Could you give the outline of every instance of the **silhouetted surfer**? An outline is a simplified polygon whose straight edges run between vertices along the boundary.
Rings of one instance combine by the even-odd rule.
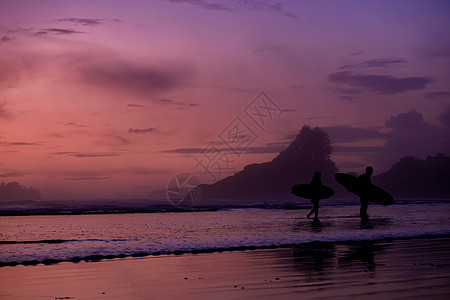
[[[355,185],[359,192],[359,195],[361,204],[360,211],[360,215],[361,219],[368,219],[367,210],[369,204],[369,200],[366,195],[367,195],[367,191],[369,187],[372,183],[371,178],[372,173],[373,175],[373,167],[369,166],[366,167],[366,172],[358,177],[357,181],[356,181]]]
[[[319,172],[315,172],[311,181],[310,184],[312,188],[312,194],[311,201],[313,205],[313,207],[309,213],[308,212],[307,218],[311,218],[310,217],[313,213],[315,214],[314,221],[318,221],[319,199],[320,201],[320,191],[322,184],[321,177],[321,173]]]
[[[367,221],[368,219],[367,210],[369,202],[370,201],[380,205],[392,205],[394,201],[393,197],[389,193],[373,184],[372,185],[371,176],[373,173],[373,168],[370,166],[368,166],[365,173],[357,177],[350,174],[340,173],[335,173],[335,178],[339,184],[340,184],[350,192],[356,195],[360,198],[361,205],[360,210],[361,221]]]

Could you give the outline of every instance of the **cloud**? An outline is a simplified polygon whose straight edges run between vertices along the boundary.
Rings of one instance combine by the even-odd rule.
[[[0,142],[0,144],[3,144],[9,146],[36,146],[41,145],[41,143],[33,142]]]
[[[148,95],[167,91],[172,89],[181,85],[184,79],[192,76],[192,70],[188,68],[176,66],[172,69],[168,66],[164,68],[136,64],[119,59],[107,60],[100,62],[95,62],[89,61],[77,67],[76,71],[83,81],[92,86],[101,88],[121,90],[127,93],[135,93]]]
[[[120,154],[116,153],[91,153],[73,152],[54,152],[51,154],[56,155],[66,155],[79,158],[94,158],[107,157],[111,157],[120,156]]]
[[[374,75],[354,74],[350,71],[341,71],[329,74],[327,78],[330,83],[346,84],[352,87],[364,89],[375,93],[384,95],[391,94],[402,93],[411,90],[416,90],[425,88],[427,84],[433,81],[430,77],[408,77],[400,78],[384,75]]]
[[[70,155],[75,157],[82,158],[90,158],[105,157],[109,157],[120,156],[120,154],[116,153],[75,153]]]
[[[226,4],[216,1],[193,0],[165,0],[173,3],[182,3],[191,4],[208,10],[225,11],[253,10],[265,11],[272,12],[291,18],[297,19],[297,16],[294,14],[285,10],[282,3],[267,3],[263,1],[253,0],[249,0],[227,1]]]
[[[7,42],[12,40],[15,39],[7,36],[3,36],[0,40],[2,42]]]
[[[450,140],[449,113],[447,110],[441,117],[441,122],[447,125],[447,127],[436,126],[423,120],[423,115],[413,109],[406,113],[401,113],[390,118],[385,122],[385,126],[391,129],[391,134],[383,148],[380,152],[376,154],[375,159],[386,166],[395,162],[403,156],[413,156],[421,158],[440,153],[450,154]]]
[[[176,148],[178,149],[174,149],[162,151],[162,152],[166,153],[170,153],[187,154],[200,154],[206,148]],[[218,151],[222,151],[224,149],[218,149]]]
[[[444,91],[439,91],[437,92],[430,92],[425,94],[425,98],[428,99],[432,100],[439,99],[445,99],[450,98],[450,92]]]
[[[379,59],[376,59],[366,60],[359,63],[351,64],[349,64],[339,67],[340,71],[341,69],[358,68],[371,68],[378,67],[385,68],[403,64],[407,63],[408,61],[403,59],[397,58],[383,58]]]
[[[283,9],[283,3],[267,3],[263,1],[253,0],[241,0],[236,2],[235,1],[235,5],[236,9],[243,9],[258,10],[272,12],[291,18],[297,19],[297,16],[294,14]]]
[[[223,4],[219,3],[214,3],[201,0],[165,0],[169,2],[180,3],[185,3],[195,5],[204,9],[211,10],[232,10],[232,9]]]
[[[148,127],[150,128],[140,129],[136,129],[130,128],[128,131],[129,134],[143,134],[151,132],[157,131],[157,129],[152,127]]]
[[[84,127],[86,127],[86,125],[74,123],[75,122],[69,122],[64,124],[66,126]]]
[[[88,26],[94,26],[102,24],[104,21],[104,19],[86,18],[65,18],[61,19],[57,19],[54,21],[61,22],[68,22],[81,25]]]
[[[127,107],[133,107],[140,108],[144,108],[148,107],[148,106],[136,104],[127,104]]]
[[[51,28],[47,29],[41,29],[38,31],[34,33],[34,35],[39,35],[37,36],[50,34],[63,35],[81,34],[85,32],[82,32],[70,29],[54,28]]]

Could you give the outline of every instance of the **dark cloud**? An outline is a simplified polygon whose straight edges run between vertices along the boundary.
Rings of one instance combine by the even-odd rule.
[[[195,5],[204,9],[211,10],[228,10],[228,11],[232,10],[231,8],[223,4],[216,2],[210,2],[202,0],[167,0],[165,1],[176,3],[185,3]]]
[[[75,157],[82,158],[91,158],[96,157],[94,158],[101,157],[108,157],[121,156],[117,153],[75,153],[70,155]]]
[[[182,80],[192,75],[192,71],[185,68],[176,68],[172,70],[155,67],[140,65],[118,60],[106,61],[102,63],[93,63],[89,62],[82,66],[78,70],[79,74],[83,80],[87,83],[97,87],[103,87],[109,89],[118,89],[128,93],[138,93],[147,95],[167,91],[182,84]]]
[[[385,75],[374,75],[354,74],[350,71],[340,71],[328,75],[327,79],[331,83],[347,84],[355,88],[359,88],[380,94],[391,94],[402,93],[411,90],[416,90],[425,88],[427,84],[433,81],[430,77],[411,77],[397,78]]]
[[[116,153],[90,153],[72,152],[54,152],[51,154],[58,155],[66,155],[74,157],[83,158],[90,158],[105,157],[109,157],[120,156],[120,154]]]
[[[34,33],[34,34],[39,36],[40,35],[54,34],[59,35],[65,35],[80,34],[85,32],[82,32],[70,29],[54,28],[50,28],[48,29],[42,29]]]
[[[444,91],[439,91],[437,92],[430,92],[425,94],[425,98],[428,99],[434,100],[435,99],[445,99],[450,98],[450,92]]]
[[[405,129],[408,130],[412,128],[418,129],[426,124],[424,123],[423,119],[423,116],[415,110],[414,109],[406,113],[401,113],[388,119],[384,124],[388,127],[393,128],[396,130],[401,130]]]
[[[378,59],[366,60],[359,63],[352,64],[348,64],[340,67],[339,69],[360,68],[371,68],[378,67],[385,68],[403,64],[407,63],[408,61],[403,59],[397,58],[380,58],[382,59]]]
[[[76,152],[60,151],[62,152],[54,152],[50,154],[57,155],[69,155],[76,154]]]
[[[132,104],[127,104],[127,107],[131,107],[142,108],[148,107],[144,105]]]
[[[75,122],[69,122],[64,124],[66,126],[84,127],[86,127],[86,125],[74,123]]]
[[[174,149],[162,151],[162,152],[166,153],[170,153],[187,154],[197,154],[201,153],[204,149],[205,148],[176,148],[178,149]],[[221,151],[221,149],[220,149],[217,151]]]
[[[383,165],[387,167],[399,159],[404,156],[412,156],[424,158],[430,155],[435,155],[439,153],[450,154],[450,127],[442,127],[434,125],[424,121],[422,114],[413,109],[406,113],[403,113],[393,116],[386,121],[385,126],[391,129],[391,134],[382,150],[375,155],[375,159]],[[441,117],[441,123],[449,122],[448,110]]]
[[[65,18],[61,19],[57,19],[54,21],[61,22],[68,22],[81,25],[90,26],[94,26],[102,24],[104,21],[104,19],[83,18],[82,18]]]
[[[225,11],[251,10],[256,10],[272,12],[291,18],[297,19],[296,15],[285,10],[282,3],[267,3],[263,1],[257,0],[249,0],[227,1],[226,4],[216,1],[194,0],[167,0],[165,1],[176,3],[182,3],[191,4],[208,10]]]
[[[7,36],[3,36],[1,39],[1,42],[7,42],[13,40],[13,38]]]
[[[150,128],[138,129],[136,129],[130,128],[128,131],[129,134],[143,134],[151,132],[157,131],[157,129],[152,127],[148,127]]]
[[[244,10],[250,9],[251,10],[256,10],[272,12],[291,18],[297,19],[297,16],[294,14],[283,9],[283,3],[275,2],[277,3],[268,3],[263,1],[257,0],[240,0],[235,3],[235,6],[237,10],[243,9]]]
[[[0,144],[2,144],[10,146],[37,146],[42,144],[35,142],[0,142]]]

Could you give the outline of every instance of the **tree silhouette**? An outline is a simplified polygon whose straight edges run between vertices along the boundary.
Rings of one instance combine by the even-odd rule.
[[[326,132],[321,129],[317,127],[313,129],[305,124],[295,139],[286,150],[280,154],[296,159],[300,159],[303,161],[315,162],[320,161],[328,161],[333,151],[333,149],[331,145],[331,141]]]

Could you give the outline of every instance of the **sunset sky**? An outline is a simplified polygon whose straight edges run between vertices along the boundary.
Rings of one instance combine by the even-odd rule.
[[[0,0],[0,182],[17,181],[24,185],[38,187],[45,199],[144,198],[152,191],[164,188],[175,173],[194,173],[207,184],[238,171],[246,164],[270,160],[286,147],[304,124],[321,127],[330,134],[335,151],[332,158],[341,170],[361,173],[367,164],[374,165],[375,175],[386,171],[405,154],[422,158],[439,153],[450,155],[450,1],[351,1],[176,0],[128,1],[96,0],[87,1],[45,0],[36,1]],[[206,174],[196,158],[205,158],[208,149],[218,149],[230,159],[214,177]],[[225,135],[239,128],[247,130],[239,147],[231,151]],[[252,114],[258,107],[263,117]]]

